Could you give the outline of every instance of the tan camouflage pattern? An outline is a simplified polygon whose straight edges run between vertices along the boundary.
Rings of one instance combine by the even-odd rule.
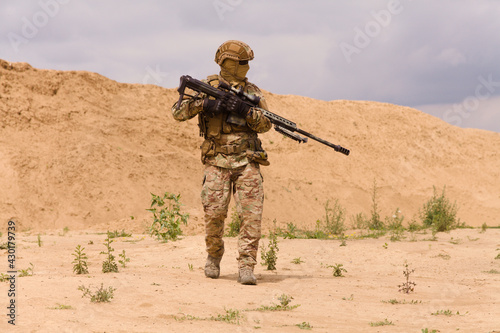
[[[268,131],[272,126],[271,122],[262,114],[261,108],[267,109],[267,104],[258,87],[244,79],[243,86],[245,92],[261,97],[259,107],[254,107],[245,119],[238,117],[242,123],[227,122],[228,115],[224,113],[211,117],[206,117],[202,114],[204,94],[197,94],[192,91],[186,91],[191,97],[186,96],[178,110],[176,103],[172,108],[173,118],[179,121],[185,121],[193,118],[198,115],[199,124],[204,129],[205,139],[201,147],[202,153],[202,161],[205,165],[204,178],[201,195],[205,215],[206,237],[206,249],[209,255],[215,258],[221,258],[224,253],[224,222],[227,216],[231,192],[234,197],[241,224],[238,242],[239,255],[238,259],[240,268],[248,267],[252,269],[257,262],[257,256],[258,246],[261,235],[261,223],[264,197],[262,177],[259,164],[268,165],[267,156],[256,134]],[[219,75],[213,75],[204,80],[214,86],[218,86],[219,81],[226,81]],[[228,146],[242,148],[230,153],[221,153],[216,151]]]
[[[240,60],[246,60],[251,61],[254,57],[254,53],[252,49],[245,43],[240,41],[234,40],[228,40],[219,46],[219,48],[217,49],[214,61],[221,66],[225,59],[231,59],[239,61]]]
[[[202,144],[202,146],[212,143],[216,146],[223,146],[227,145],[244,146],[257,138],[257,133],[263,133],[269,131],[273,124],[261,113],[260,108],[267,108],[266,102],[259,88],[250,82],[246,82],[244,89],[247,93],[261,97],[261,101],[258,108],[252,108],[245,120],[246,124],[241,126],[225,122],[220,131],[215,135],[209,133],[205,141],[209,141]],[[238,154],[218,154],[214,156],[209,156],[202,159],[203,163],[226,168],[238,168],[251,162],[245,149]],[[204,95],[200,94],[197,98],[188,98],[182,101],[179,110],[176,103],[172,106],[172,113],[175,120],[184,121],[191,119],[202,111]],[[212,125],[210,122],[221,123],[220,117],[208,117],[209,122],[208,127]],[[209,81],[211,85],[217,86],[219,80],[226,82],[222,77],[218,76],[218,80]],[[188,94],[195,95],[191,90]],[[208,79],[203,81],[208,83]],[[219,115],[226,117],[229,115]]]
[[[263,180],[258,163],[250,163],[242,167],[230,169],[207,165],[204,172],[204,178],[201,196],[205,214],[206,234],[206,249],[209,255],[216,258],[222,257],[224,250],[223,234],[224,230],[224,221],[227,215],[231,192],[233,195],[241,222],[238,241],[239,257],[239,268],[246,267],[253,267],[257,262],[258,243],[261,237],[261,221],[264,201]]]

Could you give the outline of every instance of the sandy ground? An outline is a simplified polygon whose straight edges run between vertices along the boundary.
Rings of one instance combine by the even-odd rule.
[[[401,241],[391,242],[387,236],[376,239],[353,239],[361,230],[350,231],[351,238],[342,247],[339,240],[278,239],[279,252],[276,271],[267,271],[261,264],[256,267],[258,286],[244,286],[237,283],[236,238],[225,238],[227,255],[223,258],[221,277],[216,280],[205,278],[203,271],[205,256],[202,236],[188,236],[176,242],[161,243],[144,234],[134,234],[130,237],[115,238],[112,244],[116,256],[124,250],[130,261],[125,268],[120,267],[118,273],[101,273],[105,235],[92,231],[47,231],[40,234],[42,245],[38,247],[38,234],[17,233],[17,271],[33,267],[33,276],[16,277],[16,328],[12,329],[3,315],[0,324],[2,332],[295,332],[303,331],[296,325],[306,323],[316,332],[420,332],[426,328],[440,332],[500,332],[500,260],[494,259],[500,252],[500,229],[461,229],[446,233],[438,233],[435,241],[431,234],[409,234]],[[110,303],[92,303],[77,287],[84,285],[95,291],[102,284],[116,289]],[[72,254],[78,244],[83,246],[88,257],[89,275],[73,274]],[[294,297],[290,305],[300,305],[288,311],[255,311],[260,307],[281,304],[278,298],[283,294]],[[406,281],[403,273],[405,261],[413,271],[409,280],[416,283],[414,291],[408,294],[401,293],[398,286]],[[240,313],[239,323],[220,322],[212,319],[236,310]],[[6,312],[8,282],[0,284],[2,307]],[[346,271],[343,277],[333,277],[331,265],[342,264]],[[3,250],[0,259],[4,269],[8,261]],[[393,323],[389,325],[371,326],[380,322]],[[301,264],[291,263],[299,257]]]
[[[263,230],[293,222],[297,227],[311,229],[323,216],[326,202],[336,200],[345,209],[348,225],[356,214],[370,215],[374,187],[382,219],[399,208],[407,223],[418,218],[422,205],[432,196],[434,186],[440,192],[445,188],[447,197],[459,207],[457,217],[472,228],[439,234],[437,241],[430,241],[430,235],[418,234],[396,243],[385,238],[348,241],[348,245],[340,248],[338,240],[281,240],[277,272],[257,268],[258,286],[242,286],[236,283],[236,239],[228,238],[221,279],[209,280],[204,277],[203,215],[200,197],[202,170],[199,153],[200,141],[196,120],[180,123],[173,121],[170,108],[178,97],[177,90],[148,85],[118,83],[93,72],[36,69],[27,64],[0,60],[0,220],[3,243],[8,236],[7,221],[16,219],[17,269],[34,268],[34,275],[16,279],[18,332],[266,332],[301,331],[297,324],[307,323],[320,332],[420,332],[426,328],[443,332],[500,332],[499,289],[499,272],[499,228],[480,233],[478,226],[500,226],[500,133],[455,127],[420,111],[402,106],[366,101],[321,101],[299,96],[265,93],[270,110],[297,123],[300,128],[351,150],[349,157],[311,140],[300,145],[273,131],[260,135],[272,165],[262,168],[265,191]],[[184,212],[191,214],[183,240],[165,245],[142,234],[151,217],[147,211],[153,194],[168,192],[180,194]],[[115,240],[116,256],[124,249],[131,259],[129,267],[112,274],[101,274],[103,231],[124,229],[134,237]],[[83,297],[78,285],[97,287],[102,283],[117,288],[114,299],[108,304],[95,304]],[[84,246],[89,257],[90,275],[79,276],[72,273],[72,254],[78,244]],[[403,282],[404,261],[416,270],[411,276],[417,284],[414,293],[404,296],[396,287]],[[293,297],[292,305],[301,305],[290,311],[254,311],[258,307],[276,304],[283,293]],[[242,315],[239,325],[211,320],[229,311],[238,310]],[[1,282],[0,307],[7,312],[9,283]],[[333,277],[330,265],[342,263],[347,271],[344,278]],[[1,250],[0,273],[8,272],[8,254]],[[12,332],[6,316],[0,316],[0,332]],[[395,325],[369,326],[386,319]],[[300,257],[305,262],[293,265],[292,260]],[[37,234],[44,244],[38,248]],[[454,315],[431,314],[450,311]],[[53,309],[62,305],[71,309]]]

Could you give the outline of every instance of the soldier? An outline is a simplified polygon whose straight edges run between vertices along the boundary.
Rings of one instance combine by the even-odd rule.
[[[201,146],[201,159],[205,167],[201,195],[205,216],[207,261],[205,267],[205,276],[215,279],[220,276],[220,264],[224,251],[224,221],[227,215],[231,192],[233,192],[237,210],[241,223],[238,241],[238,251],[239,283],[247,285],[255,285],[257,281],[253,271],[257,261],[258,244],[261,236],[261,221],[264,201],[263,180],[260,170],[260,165],[269,165],[266,154],[256,133],[267,132],[273,124],[262,114],[260,108],[268,109],[259,87],[247,81],[246,75],[249,69],[248,62],[254,58],[253,50],[242,41],[230,40],[220,45],[215,55],[215,61],[220,67],[220,74],[208,76],[204,81],[215,87],[221,82],[243,88],[244,92],[261,97],[259,107],[250,107],[242,102],[236,96],[230,95],[222,100],[216,100],[202,93],[195,94],[191,90],[178,108],[175,103],[172,109],[174,120],[185,121],[198,115],[200,133],[205,139]]]

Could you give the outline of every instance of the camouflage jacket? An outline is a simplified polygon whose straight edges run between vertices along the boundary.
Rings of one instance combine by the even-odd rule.
[[[255,162],[268,166],[267,153],[263,150],[260,139],[257,137],[257,133],[267,132],[272,126],[271,122],[263,115],[260,109],[267,109],[267,105],[259,87],[245,80],[244,92],[261,97],[259,107],[253,107],[246,118],[223,112],[217,115],[208,115],[203,112],[203,100],[208,96],[204,94],[186,90],[186,94],[179,109],[176,102],[172,108],[173,118],[179,121],[186,121],[198,115],[200,134],[206,139],[201,146],[202,163],[230,169],[241,167],[251,162]],[[213,75],[202,81],[217,87],[220,81],[228,82],[218,75]]]

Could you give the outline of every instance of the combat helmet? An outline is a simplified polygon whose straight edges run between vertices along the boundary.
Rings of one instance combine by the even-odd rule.
[[[222,65],[222,64],[225,59],[232,59],[238,61],[249,61],[254,58],[254,54],[252,49],[245,43],[240,41],[234,40],[228,40],[219,46],[216,52],[215,61],[218,65]]]

